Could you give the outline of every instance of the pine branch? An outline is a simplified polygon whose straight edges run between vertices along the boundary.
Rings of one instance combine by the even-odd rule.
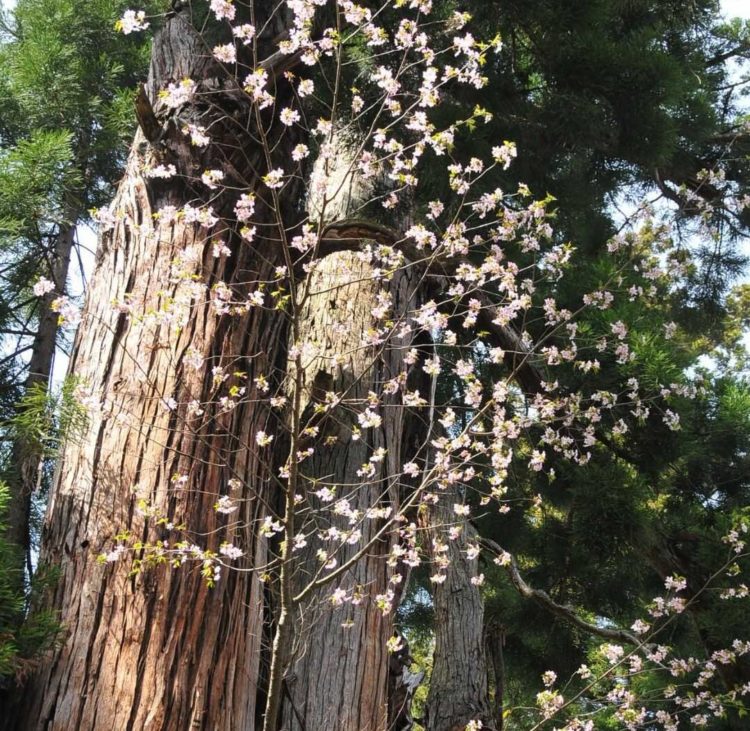
[[[13,360],[24,353],[32,349],[33,345],[28,345],[19,349],[14,352],[7,355],[0,360],[0,366],[4,365],[8,362]]]
[[[746,58],[750,52],[750,44],[744,42],[722,53],[718,53],[714,56],[706,61],[706,68],[710,68],[714,66],[723,64],[728,60],[738,56]]]

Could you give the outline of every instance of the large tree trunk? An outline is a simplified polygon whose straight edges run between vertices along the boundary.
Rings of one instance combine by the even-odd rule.
[[[358,544],[341,546],[335,555],[339,566],[350,560],[363,545],[375,541],[341,578],[310,593],[296,608],[293,662],[288,675],[283,729],[293,731],[324,729],[332,731],[379,731],[387,727],[388,673],[387,642],[393,631],[393,613],[384,614],[376,605],[375,597],[392,589],[398,596],[401,587],[388,583],[397,570],[386,563],[393,543],[399,538],[396,526],[374,541],[375,534],[383,527],[383,519],[364,518],[368,509],[387,506],[398,512],[401,497],[398,476],[405,457],[404,435],[405,413],[399,393],[386,398],[382,411],[382,427],[364,431],[361,439],[352,440],[352,430],[357,424],[356,413],[364,408],[368,392],[379,392],[384,382],[404,372],[403,356],[411,344],[411,334],[390,341],[385,349],[365,344],[373,323],[371,314],[380,285],[372,279],[372,268],[351,252],[341,252],[325,258],[309,282],[312,294],[302,315],[301,328],[309,342],[317,343],[320,354],[304,370],[310,406],[323,398],[328,389],[361,406],[349,409],[339,406],[319,421],[319,433],[312,441],[316,453],[303,464],[306,489],[301,532],[311,535],[301,555],[294,581],[299,592],[321,566],[316,551],[339,546],[336,541],[320,541],[315,535],[332,526],[342,531],[358,528],[363,532]],[[337,485],[336,499],[345,499],[364,517],[351,524],[346,517],[320,513],[322,502],[311,494],[323,485]],[[412,311],[415,299],[416,276],[401,272],[386,287],[392,294],[395,317]],[[379,447],[387,450],[374,475],[364,478],[357,473]],[[331,605],[330,596],[337,587],[361,596],[358,604]],[[300,426],[315,420],[313,409],[308,408]]]
[[[211,366],[245,372],[247,385],[262,374],[276,383],[285,366],[285,317],[276,310],[254,308],[241,315],[216,316],[208,290],[197,290],[190,276],[174,279],[174,262],[193,246],[198,248],[197,272],[206,285],[225,281],[241,301],[247,293],[247,282],[271,280],[280,255],[279,241],[243,245],[232,232],[223,232],[232,250],[231,258],[213,258],[210,231],[199,225],[153,217],[165,205],[182,206],[196,197],[184,186],[150,182],[140,176],[144,157],[153,154],[138,138],[113,207],[120,221],[104,237],[72,359],[72,370],[103,403],[93,414],[85,438],[64,450],[43,531],[43,561],[61,567],[53,602],[65,627],[64,641],[27,689],[18,729],[253,729],[261,661],[264,614],[263,589],[256,572],[226,572],[214,589],[208,589],[197,564],[171,569],[164,564],[131,576],[132,560],[100,564],[95,556],[112,548],[111,537],[123,531],[143,541],[167,540],[171,546],[182,537],[214,551],[226,540],[245,550],[243,569],[265,565],[267,548],[257,529],[266,512],[272,481],[267,458],[255,445],[257,430],[275,431],[274,417],[256,393],[231,412],[218,409]],[[175,16],[155,40],[149,90],[152,101],[167,81],[187,77],[217,85],[199,37],[180,16]],[[182,174],[198,175],[206,165],[176,132],[169,141]],[[230,162],[250,182],[265,171],[263,154],[242,140],[246,149]],[[212,508],[232,477],[241,481],[241,511],[225,518]],[[189,346],[207,357],[208,369],[192,370],[185,360]],[[261,206],[255,217],[268,224],[269,236],[277,235],[276,212]],[[156,523],[160,516],[189,528],[187,537]],[[187,404],[196,399],[208,406],[200,419],[187,414]],[[113,300],[130,304],[131,315],[112,305]],[[138,509],[141,498],[148,502],[148,510]]]
[[[254,222],[262,234],[248,247],[231,225],[220,232],[156,214],[167,206],[199,205],[200,189],[142,178],[143,163],[176,162],[180,174],[198,177],[203,169],[222,166],[244,190],[255,191],[269,163],[250,133],[258,119],[231,83],[223,97],[221,78],[183,15],[173,16],[155,40],[148,94],[140,124],[158,153],[139,135],[113,207],[119,222],[105,234],[72,359],[73,372],[102,400],[83,439],[67,448],[61,460],[43,532],[43,561],[60,566],[61,576],[50,603],[59,610],[67,633],[47,667],[29,682],[17,729],[167,729],[246,730],[259,728],[269,660],[268,641],[278,598],[260,579],[273,553],[258,527],[279,503],[278,467],[287,455],[255,445],[259,430],[281,436],[284,424],[268,404],[268,393],[252,384],[263,375],[278,393],[287,371],[288,318],[281,309],[250,308],[246,313],[218,316],[210,303],[212,285],[225,281],[236,300],[244,301],[254,282],[273,280],[284,251],[280,241],[300,216],[292,211],[300,192],[287,186],[279,206],[257,204]],[[332,611],[326,598],[337,584],[314,590],[296,608],[291,667],[284,667],[283,728],[385,729],[387,725],[387,643],[393,620],[376,609],[374,596],[387,591],[390,573],[385,560],[396,535],[391,530],[373,544],[341,581],[369,597],[361,606]],[[344,423],[336,445],[321,446],[305,468],[307,477],[332,474],[337,482],[363,481],[355,473],[378,446],[388,449],[378,475],[351,494],[353,506],[363,510],[376,504],[398,507],[399,487],[384,478],[401,472],[404,411],[397,393],[383,407],[383,426],[355,443]],[[336,266],[323,265],[312,288],[343,287],[330,308],[331,292],[309,299],[301,328],[307,336],[316,332],[329,355],[360,341],[369,324],[374,285],[346,284]],[[238,572],[227,570],[212,590],[200,574],[201,565],[141,567],[128,557],[102,564],[95,557],[112,549],[112,537],[119,533],[147,544],[131,558],[146,559],[154,542],[184,539],[216,552],[224,540],[246,551]],[[401,372],[403,350],[373,358],[373,348],[357,351],[331,377],[337,388],[359,397]],[[156,101],[159,89],[187,76],[212,92],[211,101],[182,108],[178,124]],[[241,373],[250,393],[234,410],[224,411],[215,403],[222,390],[210,373],[214,367]],[[187,117],[225,133],[221,153],[192,149],[178,129]],[[406,312],[413,301],[415,282],[401,274],[391,284],[395,311]],[[238,513],[222,517],[212,507],[237,479],[242,486],[231,495],[242,505]],[[320,562],[303,554],[294,583],[299,589]],[[214,258],[212,235],[219,233],[232,250],[230,258]],[[284,165],[292,139],[274,146],[274,165]],[[212,200],[217,213],[230,220],[234,200]],[[175,263],[196,247],[200,254],[176,276]],[[192,369],[192,349],[204,356],[206,368]],[[202,416],[190,415],[187,404],[197,401],[206,409]],[[366,520],[364,541],[383,524]],[[349,254],[340,254],[356,267],[367,277],[366,267]],[[165,523],[188,526],[187,536]],[[312,367],[306,374],[312,383],[318,371]],[[332,414],[331,424],[348,417]],[[339,561],[356,551],[347,547]]]
[[[439,494],[438,501],[432,512],[429,534],[432,541],[431,548],[436,573],[445,577],[443,583],[436,584],[433,593],[435,617],[435,647],[429,693],[427,700],[426,731],[462,731],[470,720],[481,720],[487,729],[494,728],[493,717],[489,700],[484,635],[484,615],[482,598],[478,586],[471,582],[478,575],[477,558],[466,553],[476,545],[477,533],[469,521],[457,517],[452,505],[462,502],[458,490],[448,488]],[[454,526],[460,530],[459,536],[452,539],[448,536],[448,526]],[[439,567],[444,560],[447,564],[443,570]]]
[[[255,431],[268,428],[269,415],[261,406],[243,405],[230,414],[206,413],[201,421],[190,421],[185,405],[193,399],[209,402],[213,389],[211,380],[190,371],[183,362],[187,346],[197,347],[217,365],[236,367],[238,357],[254,354],[241,363],[250,377],[274,372],[283,358],[283,319],[269,322],[260,310],[230,321],[217,318],[208,305],[195,305],[179,337],[170,337],[166,326],[136,327],[125,315],[114,312],[110,302],[131,292],[133,300],[156,308],[173,259],[189,245],[204,246],[204,233],[192,226],[151,227],[147,188],[132,169],[117,199],[134,221],[145,222],[138,235],[119,224],[93,278],[84,324],[72,358],[74,373],[106,397],[102,410],[94,414],[86,437],[63,454],[43,533],[43,560],[62,569],[53,604],[60,608],[67,635],[52,664],[30,685],[25,728],[248,729],[255,711],[262,623],[261,589],[255,574],[230,573],[212,590],[207,589],[197,570],[160,568],[129,579],[130,561],[98,566],[95,555],[108,549],[111,538],[123,530],[147,540],[176,540],[175,533],[157,529],[136,507],[143,497],[157,514],[188,525],[197,542],[214,551],[224,539],[244,548],[251,566],[265,563],[265,544],[249,527],[239,537],[211,508],[230,478],[239,476],[244,486],[242,517],[251,527],[264,513],[262,497],[268,489],[268,473],[261,456],[253,448]],[[268,265],[245,261],[239,250],[237,272],[247,279],[250,268]],[[174,412],[164,407],[169,397],[181,404]],[[172,479],[182,474],[189,476],[185,485]]]
[[[305,399],[300,429],[313,425],[318,433],[303,439],[303,446],[312,446],[314,453],[302,466],[304,488],[300,530],[309,541],[300,554],[293,582],[298,592],[321,571],[318,550],[334,551],[338,567],[353,562],[343,576],[312,591],[296,606],[293,651],[286,684],[283,729],[290,731],[325,728],[334,731],[381,731],[392,722],[391,680],[387,643],[393,632],[393,617],[403,585],[391,583],[391,577],[403,578],[402,567],[388,566],[389,553],[398,539],[398,524],[393,524],[380,535],[386,518],[367,518],[368,510],[388,508],[394,516],[400,508],[404,485],[398,477],[413,442],[405,432],[413,422],[412,412],[403,408],[401,392],[385,395],[380,410],[382,426],[364,430],[360,438],[353,438],[359,412],[365,408],[369,394],[382,395],[384,383],[401,375],[405,386],[409,367],[403,359],[414,338],[409,328],[395,335],[417,305],[419,280],[414,270],[399,271],[386,283],[373,276],[373,267],[353,251],[342,251],[323,258],[305,284],[307,297],[299,319],[299,330],[318,353],[303,369]],[[316,165],[326,165],[326,196],[312,194],[309,204],[311,216],[328,222],[343,219],[365,203],[373,191],[373,183],[362,179],[353,163],[351,144],[337,139],[334,158]],[[389,295],[392,305],[388,316],[396,323],[378,346],[367,342],[377,324],[373,316],[380,293]],[[322,486],[335,486],[337,500],[347,500],[359,520],[333,514],[314,493]],[[320,532],[333,528],[342,531],[361,530],[362,538],[353,545],[320,539]],[[342,403],[322,414],[316,413],[328,392],[335,393]],[[384,613],[377,605],[377,597],[390,592],[394,592],[393,611]],[[373,464],[373,473],[363,478],[361,468],[382,448],[385,458]],[[336,589],[346,591],[348,597],[339,605],[330,601]],[[363,544],[369,548],[356,559]]]

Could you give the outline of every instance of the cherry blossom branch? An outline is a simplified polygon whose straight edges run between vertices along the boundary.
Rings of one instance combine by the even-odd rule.
[[[320,257],[339,251],[357,248],[363,240],[369,240],[385,246],[396,246],[412,263],[424,265],[429,273],[443,277],[447,275],[447,270],[442,261],[436,256],[428,257],[414,245],[409,243],[409,239],[389,226],[362,219],[345,219],[331,223],[325,227],[320,238],[318,253]],[[543,375],[535,364],[531,362],[532,353],[522,340],[521,336],[514,328],[499,323],[497,307],[485,293],[478,292],[477,297],[481,304],[481,323],[494,337],[496,344],[506,352],[505,361],[518,384],[527,394],[536,394],[542,390]],[[453,269],[464,262],[460,257],[450,264]]]
[[[608,628],[587,622],[579,617],[572,607],[560,604],[554,601],[545,591],[531,587],[523,578],[520,572],[515,558],[494,541],[488,538],[480,536],[476,539],[482,547],[502,558],[501,566],[505,569],[514,587],[524,598],[533,599],[539,603],[552,613],[562,617],[577,627],[589,633],[608,639],[640,646],[644,644],[637,636],[625,630],[618,628]]]

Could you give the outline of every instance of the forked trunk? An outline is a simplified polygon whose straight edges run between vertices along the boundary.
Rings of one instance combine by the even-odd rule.
[[[196,178],[207,168],[222,168],[245,193],[258,190],[269,163],[252,135],[258,118],[237,87],[222,79],[184,15],[173,16],[155,40],[148,99],[141,98],[141,126],[153,147],[139,134],[113,208],[118,222],[104,235],[72,361],[73,371],[101,402],[83,439],[65,448],[43,529],[43,561],[61,566],[61,577],[50,603],[59,610],[67,634],[48,665],[28,685],[17,729],[249,730],[261,727],[275,588],[261,582],[272,554],[259,526],[279,502],[278,468],[287,455],[256,444],[257,432],[282,435],[281,412],[272,412],[263,380],[281,390],[287,369],[288,319],[282,308],[254,308],[220,316],[211,302],[213,286],[223,281],[240,303],[263,281],[273,281],[283,253],[281,226],[294,228],[300,189],[288,184],[278,207],[265,206],[259,194],[253,222],[260,234],[247,246],[231,221],[235,199],[210,201],[229,226],[205,226],[165,214],[169,207],[204,206],[205,188],[143,177],[143,164],[176,163],[179,174]],[[377,609],[373,597],[388,590],[389,572],[385,560],[394,539],[392,530],[379,539],[340,581],[369,597],[362,605],[333,610],[327,598],[335,585],[314,590],[297,609],[292,665],[284,672],[283,728],[359,730],[387,728],[387,642],[392,620]],[[353,355],[329,372],[334,388],[360,397],[400,372],[402,353],[373,357],[378,348],[358,349],[370,321],[373,287],[342,280],[334,259],[322,268],[313,287],[327,292],[310,300],[301,331],[320,340],[330,355],[355,344]],[[404,411],[396,395],[383,408],[383,427],[354,442],[344,412],[331,416],[323,431],[335,424],[340,433],[303,466],[309,479],[327,474],[343,485],[363,481],[355,473],[380,445],[388,450],[376,476],[350,496],[354,508],[399,504],[398,486],[384,477],[400,473]],[[159,540],[168,551],[181,539],[215,552],[225,540],[246,552],[237,571],[225,571],[213,590],[207,587],[200,560],[173,569],[167,562],[146,566]],[[155,102],[160,89],[187,76],[212,94],[173,113]],[[222,150],[192,148],[181,130],[185,122],[201,123],[222,139]],[[393,280],[394,309],[405,313],[413,298],[415,284],[404,274]],[[321,564],[307,554],[293,582],[299,590]],[[283,166],[293,143],[290,135],[273,143],[275,164]],[[234,409],[218,403],[233,385],[249,389]],[[224,516],[213,507],[223,493],[239,503],[240,511]],[[111,552],[116,534],[137,551],[132,557]],[[232,256],[213,256],[217,237],[229,246]],[[352,268],[365,267],[351,254],[342,254]],[[382,524],[368,520],[364,538]],[[113,561],[97,562],[96,555],[109,552]],[[347,546],[339,556],[341,562],[356,550]],[[195,368],[196,351],[204,360],[204,368]],[[305,375],[314,382],[317,369]]]

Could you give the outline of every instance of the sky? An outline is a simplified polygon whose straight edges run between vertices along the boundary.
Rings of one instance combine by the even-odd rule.
[[[731,17],[740,17],[750,19],[750,0],[722,0],[721,4],[724,15]]]

